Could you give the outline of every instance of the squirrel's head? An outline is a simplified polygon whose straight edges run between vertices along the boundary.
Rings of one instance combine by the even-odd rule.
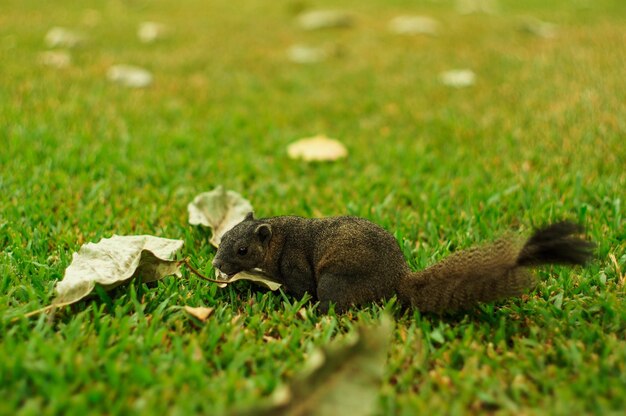
[[[271,225],[255,219],[251,211],[240,224],[238,224],[224,234],[222,238],[212,265],[226,275],[231,276],[242,271],[252,270],[261,266],[272,235]]]

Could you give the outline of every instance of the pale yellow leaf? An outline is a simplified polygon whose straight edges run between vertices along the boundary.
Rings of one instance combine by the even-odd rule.
[[[315,161],[334,161],[346,157],[348,153],[346,147],[340,142],[322,135],[319,135],[314,137],[302,139],[292,143],[288,146],[287,151],[290,158],[295,159],[301,159],[308,162]]]

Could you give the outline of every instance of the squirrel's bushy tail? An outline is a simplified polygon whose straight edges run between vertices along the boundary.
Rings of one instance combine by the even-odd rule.
[[[553,224],[538,230],[522,245],[510,239],[502,239],[492,244],[455,253],[440,262],[421,271],[406,275],[400,283],[397,291],[400,302],[405,305],[414,307],[424,312],[449,312],[470,307],[480,302],[488,302],[511,296],[517,296],[533,285],[534,279],[528,268],[545,264],[560,264],[583,265],[591,256],[594,244],[573,235],[583,231],[582,226],[566,221]]]

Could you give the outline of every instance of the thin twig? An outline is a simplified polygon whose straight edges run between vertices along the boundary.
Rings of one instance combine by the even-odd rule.
[[[209,278],[203,275],[194,268],[190,263],[189,258],[186,259],[182,260],[178,263],[184,265],[190,270],[190,271],[198,277],[202,279],[213,283],[225,284],[229,283],[224,281]]]
[[[53,311],[57,308],[63,307],[71,304],[75,302],[68,302],[53,303],[47,306],[27,313],[20,316],[17,316],[11,319],[12,324],[22,318],[29,318],[38,314]]]

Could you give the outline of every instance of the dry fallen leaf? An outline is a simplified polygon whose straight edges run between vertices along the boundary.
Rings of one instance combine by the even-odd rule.
[[[185,306],[184,308],[186,312],[203,322],[207,320],[210,315],[214,312],[214,308],[206,307],[197,307]]]
[[[297,20],[298,24],[302,29],[309,30],[313,30],[331,28],[350,27],[353,22],[353,17],[351,14],[344,11],[334,10],[312,10],[298,15]]]
[[[299,140],[290,144],[287,149],[288,156],[293,159],[301,159],[308,162],[315,161],[334,161],[347,156],[347,149],[343,144],[336,140],[320,135],[313,137]]]
[[[393,328],[393,320],[385,315],[377,326],[361,326],[357,333],[353,332],[345,339],[336,341],[320,350],[314,351],[309,357],[302,372],[290,385],[278,389],[271,395],[270,403],[237,414],[259,415],[310,416],[347,415],[354,416],[369,415],[375,413]]]
[[[213,233],[209,243],[218,248],[222,237],[226,232],[239,223],[244,220],[247,214],[253,211],[252,204],[236,192],[229,190],[225,190],[221,185],[209,192],[205,192],[198,195],[188,205],[189,220],[187,221],[192,225],[200,225],[211,228]]]
[[[440,24],[436,19],[426,16],[397,16],[390,21],[388,26],[389,30],[393,33],[405,35],[424,34],[434,36],[438,34]]]
[[[109,80],[124,86],[132,88],[144,88],[150,85],[153,80],[152,74],[148,71],[142,68],[130,65],[113,65],[107,72],[107,76]]]
[[[236,192],[230,190],[226,190],[220,185],[211,191],[199,194],[188,205],[189,221],[190,225],[201,225],[212,229],[212,236],[209,242],[217,248],[220,244],[222,236],[229,230],[244,220],[247,214],[253,212],[253,208],[249,201]],[[230,278],[216,270],[216,278],[224,283],[218,283],[219,287],[224,288],[229,284],[239,280],[249,280],[266,287],[274,292],[282,285],[275,282],[261,270],[256,269],[238,273]]]
[[[456,69],[454,70],[446,71],[440,74],[440,79],[443,84],[450,87],[459,88],[468,87],[474,85],[475,81],[475,76],[474,72],[468,69]]]
[[[283,285],[272,280],[270,276],[269,276],[259,269],[255,269],[250,271],[244,271],[240,272],[229,278],[218,270],[216,270],[216,278],[224,283],[218,283],[218,286],[222,288],[226,287],[229,284],[239,280],[247,280],[252,281],[273,291],[275,291]]]
[[[59,47],[64,48],[71,48],[75,47],[79,45],[85,41],[85,36],[77,32],[66,28],[60,27],[52,27],[46,34],[44,39],[47,46],[51,48],[55,48]]]
[[[52,67],[60,69],[68,67],[71,65],[71,55],[67,51],[57,50],[52,51],[47,51],[39,53],[39,62],[43,65]]]
[[[168,30],[167,26],[161,23],[155,22],[147,21],[139,24],[137,32],[137,35],[140,41],[144,43],[152,43],[158,40],[164,39],[168,34]]]
[[[148,282],[158,280],[169,275],[180,275],[180,263],[171,259],[183,245],[183,241],[156,237],[147,235],[133,236],[115,236],[102,239],[97,243],[88,243],[82,246],[78,252],[73,254],[72,261],[66,270],[63,279],[57,283],[56,288],[57,293],[56,304],[67,304],[75,302],[86,296],[92,291],[96,284],[100,284],[106,289],[111,289],[135,277],[140,277],[142,282]]]

